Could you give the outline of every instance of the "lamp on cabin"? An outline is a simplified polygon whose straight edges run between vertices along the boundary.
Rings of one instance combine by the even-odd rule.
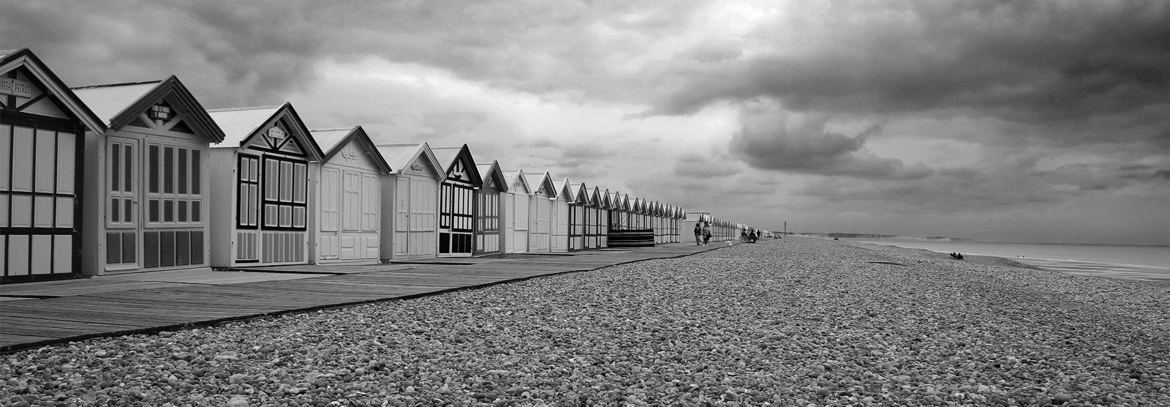
[[[148,115],[150,119],[160,123],[170,120],[172,115],[172,111],[170,107],[162,103],[151,106]]]

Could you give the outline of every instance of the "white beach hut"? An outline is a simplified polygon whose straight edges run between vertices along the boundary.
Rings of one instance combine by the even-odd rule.
[[[227,136],[222,142],[214,145],[209,153],[212,201],[211,208],[211,264],[215,267],[302,264],[310,262],[313,258],[316,209],[315,188],[309,188],[314,174],[318,173],[323,154],[291,104],[287,102],[277,106],[210,110],[210,115]]]
[[[383,240],[381,245],[382,259],[406,260],[437,257],[438,203],[439,186],[444,176],[443,168],[426,143],[418,144],[378,144],[377,149],[392,169],[394,184],[383,188],[393,195],[383,194],[383,202],[392,204],[392,208],[383,204],[382,224]],[[385,240],[388,235],[391,241]]]
[[[529,215],[529,252],[536,253],[547,253],[551,251],[552,222],[554,209],[554,203],[557,198],[557,189],[547,171],[542,173],[524,173],[528,180],[533,181],[533,192],[530,196]]]
[[[476,236],[475,255],[487,255],[502,254],[508,235],[502,232],[502,224],[507,222],[507,216],[502,207],[502,202],[508,190],[508,184],[497,160],[487,164],[477,164],[478,170],[483,180],[482,186],[477,195],[476,220]]]
[[[90,187],[83,198],[83,174],[97,165],[94,151],[82,148],[90,139],[101,142],[94,134],[105,134],[105,121],[89,109],[37,56],[27,49],[7,51],[0,50],[0,283],[19,282],[72,277],[81,274],[99,273],[97,254],[83,257],[83,238],[92,239],[84,246],[97,245],[96,236],[81,225],[99,223],[103,217],[101,213],[86,208],[96,205],[88,192],[100,190]]]
[[[318,185],[319,226],[317,236],[317,262],[378,261],[381,257],[381,223],[383,184],[393,183],[385,179],[390,177],[391,168],[362,127],[356,126],[351,128],[312,130],[311,135],[325,153]]]
[[[569,207],[571,197],[567,193],[570,182],[568,178],[564,178],[555,183],[556,198],[552,201],[553,205],[550,218],[550,251],[557,253],[568,252],[569,244],[569,228],[571,223]]]
[[[207,268],[210,257],[210,236],[209,207],[212,201],[209,186],[209,145],[223,140],[225,135],[195,98],[174,75],[164,80],[74,88],[75,94],[101,118],[106,121],[106,132],[99,137],[89,138],[86,147],[92,154],[85,176],[86,184],[96,186],[86,192],[92,203],[85,209],[96,216],[90,216],[84,225],[86,240],[95,243],[86,245],[86,257],[98,261],[93,265],[98,274],[151,270]]]
[[[506,176],[508,187],[503,200],[505,235],[504,244],[506,253],[524,253],[528,251],[529,245],[529,212],[531,189],[522,170],[508,171]]]

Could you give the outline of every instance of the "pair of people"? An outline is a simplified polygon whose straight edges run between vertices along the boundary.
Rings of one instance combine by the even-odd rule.
[[[709,245],[709,241],[711,237],[711,231],[709,223],[705,222],[699,222],[695,224],[694,232],[696,245],[701,245],[705,246]]]

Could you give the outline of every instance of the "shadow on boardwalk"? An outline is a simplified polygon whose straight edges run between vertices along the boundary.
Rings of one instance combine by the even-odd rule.
[[[724,246],[699,247],[685,244],[670,244],[651,248],[578,252],[567,255],[511,255],[482,258],[441,259],[385,264],[313,265],[262,267],[231,271],[193,270],[154,272],[98,277],[87,279],[0,286],[0,352],[4,352],[94,337],[153,332],[263,316],[388,300],[409,298],[523,280],[534,277],[591,270],[630,262],[686,256]]]

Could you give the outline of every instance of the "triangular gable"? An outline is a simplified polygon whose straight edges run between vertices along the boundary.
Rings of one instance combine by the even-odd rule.
[[[225,134],[208,113],[176,76],[173,75],[161,81],[91,86],[75,88],[75,93],[102,118],[106,120],[110,128],[119,129],[131,124],[143,127],[194,134],[206,137],[210,143],[218,143],[224,140]]]
[[[570,187],[571,185],[569,178],[564,178],[554,184],[558,187],[556,189],[557,193],[556,197],[559,201],[568,202],[574,202],[574,197],[575,191],[572,191]]]
[[[507,180],[510,192],[517,194],[522,194],[526,195],[531,194],[531,189],[523,170],[518,170],[514,171],[508,171]]]
[[[309,131],[312,137],[323,150],[324,154],[323,162],[328,162],[332,160],[344,151],[346,146],[353,145],[383,173],[392,173],[392,168],[378,151],[376,146],[361,126],[356,126],[350,129],[338,129],[316,130]]]
[[[601,192],[599,188],[595,186],[590,190],[589,195],[589,205],[597,207],[603,207],[602,204],[603,200],[601,196]]]
[[[209,114],[225,132],[224,141],[212,147],[223,148],[241,148],[302,156],[310,161],[322,161],[325,155],[310,134],[309,131],[289,101],[274,109],[270,107],[210,110]],[[262,116],[264,120],[256,120]]]
[[[469,183],[476,187],[482,186],[483,180],[467,145],[464,144],[460,147],[444,147],[432,148],[432,150],[439,161],[444,167],[446,180],[460,181]]]
[[[0,87],[3,96],[0,108],[6,111],[20,111],[32,114],[49,115],[59,114],[80,122],[89,131],[100,134],[105,132],[105,122],[98,116],[33,53],[26,48],[9,52],[0,51]],[[10,95],[14,99],[12,105],[8,105]]]
[[[579,183],[573,188],[577,190],[574,202],[579,205],[590,205],[589,192],[588,187],[583,183]]]
[[[538,179],[537,183],[533,184],[534,188],[532,194],[535,195],[542,195],[546,197],[553,198],[557,198],[557,187],[553,182],[551,176],[547,171],[543,173],[527,173],[526,176],[528,176],[532,179]]]
[[[493,160],[490,164],[478,164],[479,171],[484,181],[484,187],[486,188],[490,186],[502,193],[509,191],[509,185],[507,179],[501,169],[497,160]]]
[[[604,189],[599,192],[598,196],[599,206],[604,209],[612,209],[612,200],[608,189]]]
[[[428,144],[424,142],[420,144],[376,144],[377,150],[393,169],[392,173],[396,174],[407,173],[421,173],[428,174],[440,182],[444,177],[443,167],[435,156]]]

